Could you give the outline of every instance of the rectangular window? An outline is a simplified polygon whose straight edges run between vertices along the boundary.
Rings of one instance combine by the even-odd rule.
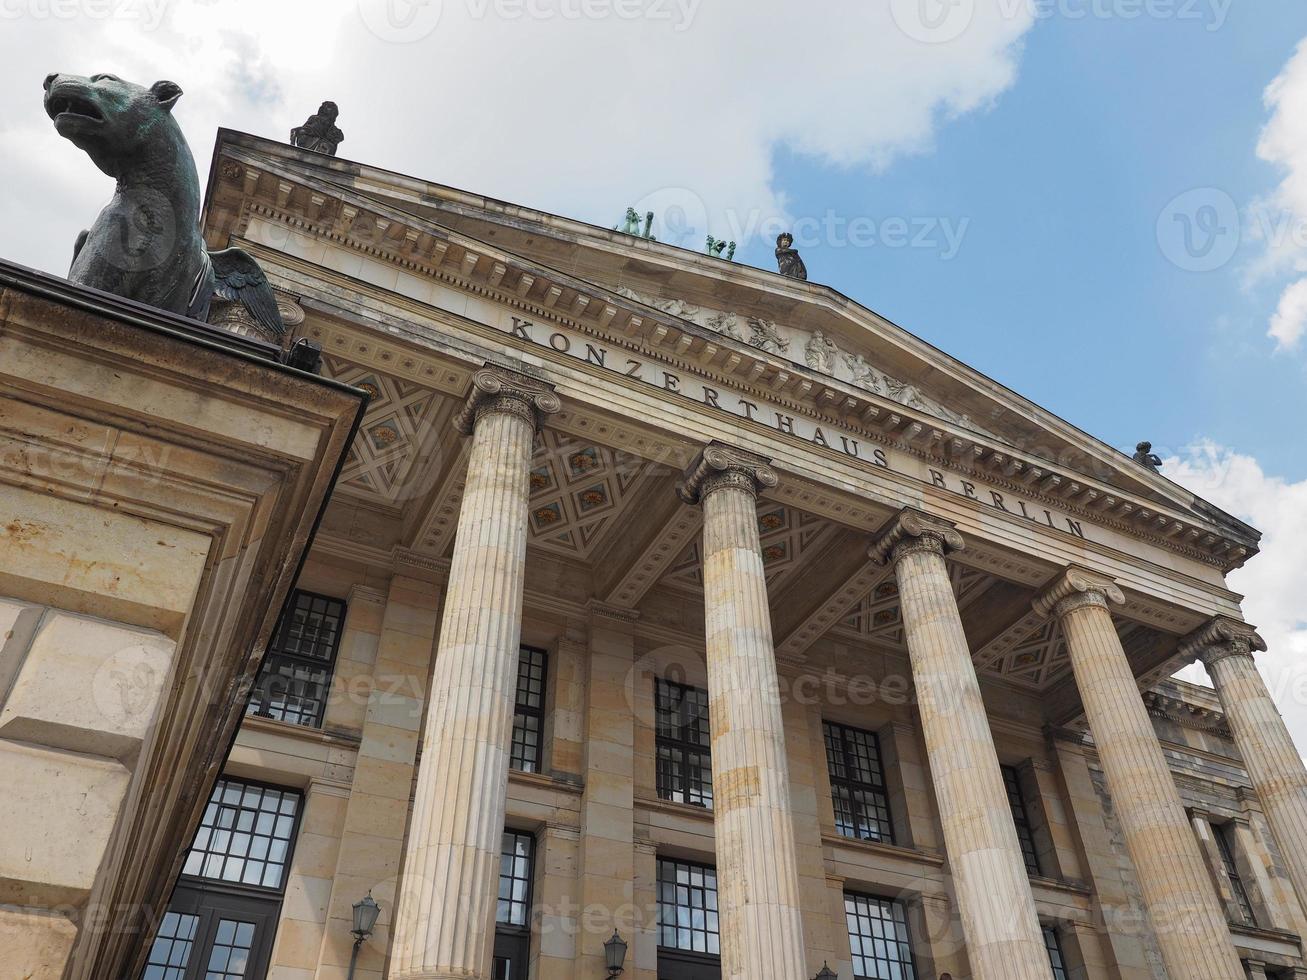
[[[1055,927],[1043,926],[1042,931],[1045,945],[1049,958],[1053,974],[1053,980],[1068,980],[1068,975],[1065,958],[1062,948],[1058,931]]]
[[[1241,918],[1241,924],[1252,926],[1256,925],[1256,921],[1248,894],[1240,876],[1234,854],[1233,826],[1228,824],[1218,826],[1212,825],[1213,833]]]
[[[220,778],[216,783],[182,870],[182,875],[279,890],[284,887],[285,870],[289,862],[301,796],[293,790],[279,789]]]
[[[709,808],[712,804],[712,781],[710,747],[711,735],[707,692],[703,689],[690,687],[658,679],[656,683],[656,744],[657,755],[656,778],[658,795],[662,799]]]
[[[899,902],[863,895],[846,893],[844,897],[847,925],[850,939],[854,977],[858,980],[915,980],[916,977],[906,919],[905,907]]]
[[[280,720],[308,727],[321,727],[345,615],[345,602],[297,589],[274,633],[273,639],[263,661],[247,711],[250,715]]]
[[[657,863],[659,946],[665,949],[718,956],[720,952],[716,872],[713,867],[682,861],[660,858]]]
[[[530,953],[530,925],[535,854],[535,839],[531,834],[505,829],[501,839],[501,856],[492,977],[496,980],[526,980]]]
[[[303,797],[296,791],[224,778],[217,781],[184,864],[183,870],[148,952],[141,980],[258,980],[267,974]]]
[[[823,723],[823,731],[834,806],[837,830],[841,835],[852,838],[893,843],[894,839],[878,737],[872,733],[832,723]]]
[[[529,925],[534,854],[534,837],[529,834],[505,830],[502,837],[498,903],[496,920],[498,924],[524,927]]]
[[[547,670],[547,653],[522,646],[519,659],[510,766],[519,771],[533,773],[540,771],[541,757],[541,734],[543,729],[545,689]]]
[[[1023,859],[1028,873],[1037,876],[1041,874],[1041,867],[1017,767],[1002,766],[1001,769]]]

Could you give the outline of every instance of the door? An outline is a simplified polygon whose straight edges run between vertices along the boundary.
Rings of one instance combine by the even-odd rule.
[[[501,927],[496,933],[494,943],[492,980],[526,980],[528,967],[530,936],[529,932],[511,932]]]
[[[717,957],[659,949],[658,958],[658,980],[721,980],[720,961]]]
[[[141,980],[265,980],[280,907],[280,900],[179,884],[154,940]]]

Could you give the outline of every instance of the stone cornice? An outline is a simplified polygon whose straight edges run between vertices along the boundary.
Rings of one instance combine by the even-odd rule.
[[[941,556],[951,551],[962,551],[965,546],[964,540],[952,522],[940,519],[911,507],[902,510],[881,530],[868,552],[869,557],[879,564],[886,564],[892,560],[896,561],[911,550],[926,550]]]
[[[1143,697],[1150,714],[1173,722],[1187,728],[1214,734],[1229,739],[1231,735],[1223,713],[1170,696],[1158,691],[1149,691],[1144,693]]]
[[[1239,620],[1224,616],[1217,616],[1182,640],[1178,651],[1187,659],[1199,659],[1209,668],[1230,656],[1251,656],[1256,652],[1265,652],[1268,648],[1264,640],[1253,627]]]
[[[1110,604],[1124,604],[1125,595],[1113,579],[1089,570],[1073,566],[1067,569],[1032,601],[1032,607],[1038,615],[1046,617],[1054,614],[1060,617],[1073,610],[1088,605],[1097,605],[1107,609]]]
[[[276,160],[238,140],[218,149],[222,160],[239,164],[227,180],[247,211],[289,223],[359,251],[505,302],[525,303],[533,314],[620,341],[625,334],[671,365],[694,371],[720,364],[733,385],[766,391],[766,395],[815,419],[844,424],[868,438],[936,462],[956,472],[973,476],[1227,571],[1242,564],[1256,549],[1255,540],[1228,532],[1219,523],[1195,516],[1186,500],[1159,508],[1157,500],[1093,480],[1077,470],[1055,470],[1045,459],[923,413],[722,336],[700,326],[456,232],[345,187],[317,183],[320,177],[291,171],[292,159]],[[1127,472],[1136,483],[1165,485],[1165,479]],[[1101,453],[1092,457],[1098,466],[1108,463]]]
[[[761,491],[776,488],[780,479],[766,457],[715,442],[708,445],[690,465],[676,489],[677,496],[684,502],[692,505],[702,503],[712,492],[729,487],[742,490],[756,497]]]
[[[479,420],[489,414],[508,414],[523,417],[537,432],[548,416],[561,411],[561,401],[552,387],[546,383],[505,368],[489,365],[472,376],[472,387],[465,404],[453,420],[458,432],[470,436]]]

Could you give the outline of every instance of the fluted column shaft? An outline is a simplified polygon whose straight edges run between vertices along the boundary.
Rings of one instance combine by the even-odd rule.
[[[973,980],[1048,980],[1050,967],[985,708],[945,560],[945,549],[960,550],[964,544],[952,524],[906,509],[885,529],[871,552],[874,559],[894,562],[901,611],[928,757]]]
[[[758,527],[756,495],[760,486],[774,486],[777,478],[762,459],[714,445],[708,448],[681,488],[683,498],[702,502],[704,510],[703,567],[705,599],[707,667],[710,714],[722,976],[731,980],[808,980],[787,760],[769,608]]]
[[[1062,625],[1077,686],[1134,870],[1170,980],[1230,980],[1244,975],[1221,906],[1109,611],[1109,601],[1122,602],[1125,597],[1110,579],[1073,569],[1035,602],[1039,611],[1056,615]]]
[[[1195,637],[1197,650],[1213,682],[1237,746],[1281,852],[1300,903],[1307,909],[1307,769],[1256,665],[1253,652],[1267,649],[1263,640],[1247,625],[1222,618],[1208,625],[1201,636]]]
[[[501,841],[505,814],[510,745],[521,626],[531,455],[539,417],[558,408],[558,398],[544,385],[508,372],[484,371],[475,376],[473,393],[458,425],[473,437],[434,669],[408,846],[404,860],[390,976],[407,980],[486,980],[490,975]]]

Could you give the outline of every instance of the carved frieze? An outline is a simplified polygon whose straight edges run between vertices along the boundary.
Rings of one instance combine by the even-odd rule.
[[[875,367],[863,352],[845,350],[820,330],[810,332],[788,327],[767,319],[692,305],[680,299],[663,299],[639,293],[627,287],[619,287],[616,291],[619,295],[744,343],[766,353],[788,356],[794,351],[802,351],[804,361],[809,368],[821,374],[847,382],[863,390],[892,399],[906,406],[985,434],[991,434],[968,417],[958,413],[926,395],[914,385],[898,380]]]

